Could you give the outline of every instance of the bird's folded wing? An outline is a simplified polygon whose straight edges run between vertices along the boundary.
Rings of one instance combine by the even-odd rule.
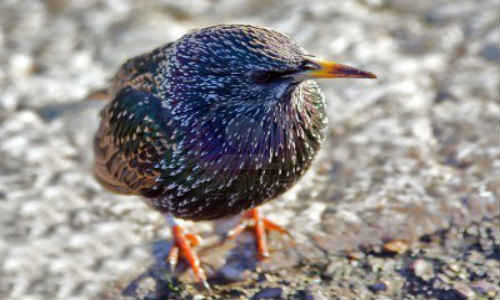
[[[94,173],[99,182],[108,189],[114,192],[126,194],[143,194],[154,186],[156,178],[160,175],[158,170],[152,167],[161,159],[162,145],[157,137],[160,133],[160,100],[150,93],[127,87],[117,93],[116,97],[102,112],[100,126],[94,140]]]

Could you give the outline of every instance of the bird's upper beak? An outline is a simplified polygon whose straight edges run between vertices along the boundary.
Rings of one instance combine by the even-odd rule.
[[[307,61],[310,62],[311,68],[308,70],[304,71],[294,74],[295,80],[302,80],[318,78],[376,78],[376,76],[372,73],[364,71],[345,65],[337,63],[316,58],[307,57]]]

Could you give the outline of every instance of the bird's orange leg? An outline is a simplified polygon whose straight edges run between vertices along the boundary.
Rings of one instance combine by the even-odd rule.
[[[258,208],[253,208],[244,213],[242,221],[232,230],[228,234],[228,239],[233,239],[246,229],[246,227],[253,226],[255,231],[257,247],[258,255],[258,259],[262,260],[270,256],[268,250],[265,232],[266,229],[270,231],[276,231],[282,234],[286,234],[290,235],[288,231],[282,227],[266,218],[261,217]]]
[[[172,228],[172,233],[174,241],[174,244],[170,250],[168,256],[168,261],[173,271],[177,265],[179,254],[188,262],[196,278],[206,289],[210,289],[204,272],[200,265],[200,261],[197,255],[192,248],[200,244],[201,240],[199,236],[192,234],[188,233],[184,233],[184,228],[180,225],[176,223],[174,218],[170,215],[166,218]]]

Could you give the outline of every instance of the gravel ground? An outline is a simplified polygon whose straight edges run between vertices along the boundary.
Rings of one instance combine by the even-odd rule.
[[[344,1],[282,1],[202,0],[190,1],[4,0],[0,1],[0,245],[0,298],[18,299],[159,298],[224,299],[328,299],[335,298],[498,299],[500,275],[500,120],[500,20],[497,0],[446,1],[372,0]],[[163,261],[170,245],[170,234],[161,215],[147,208],[139,198],[114,195],[103,190],[91,176],[91,143],[102,101],[87,100],[85,95],[105,86],[123,60],[177,38],[190,29],[218,23],[245,23],[267,26],[288,34],[312,53],[377,73],[379,80],[340,80],[319,82],[327,97],[330,122],[329,137],[311,172],[291,191],[263,208],[269,218],[285,226],[294,234],[295,244],[285,237],[271,236],[274,254],[267,262],[256,263],[252,236],[244,234],[235,241],[222,243],[221,236],[238,218],[185,225],[205,238],[199,252],[214,288],[209,292],[197,290],[189,273],[181,263],[174,280]]]

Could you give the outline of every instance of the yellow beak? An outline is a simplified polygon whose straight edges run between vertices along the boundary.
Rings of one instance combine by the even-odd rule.
[[[329,61],[313,58],[308,57],[307,60],[310,61],[312,65],[316,65],[317,68],[301,72],[297,74],[296,78],[303,79],[326,78],[376,78],[376,76],[372,73],[364,71],[345,65]]]

